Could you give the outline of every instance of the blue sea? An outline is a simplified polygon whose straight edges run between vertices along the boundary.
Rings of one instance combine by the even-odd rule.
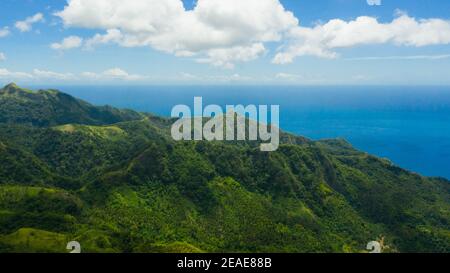
[[[63,86],[60,90],[97,105],[109,105],[169,116],[173,106],[179,104],[193,105],[193,96],[203,96],[204,105],[211,104],[225,105],[232,104],[280,105],[280,125],[283,130],[317,140],[328,138],[344,138],[359,149],[381,157],[388,158],[396,164],[409,170],[428,176],[436,176],[450,178],[450,87],[333,87],[263,86],[131,86]]]

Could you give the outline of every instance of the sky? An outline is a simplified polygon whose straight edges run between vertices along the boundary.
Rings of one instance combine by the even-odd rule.
[[[14,82],[25,85],[103,84],[146,85],[152,84],[187,85],[205,84],[276,85],[450,85],[450,1],[446,0],[199,0],[68,0],[1,0],[0,8],[0,84]]]

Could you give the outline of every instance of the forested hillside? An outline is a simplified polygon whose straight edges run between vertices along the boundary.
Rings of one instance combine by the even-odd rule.
[[[383,238],[386,252],[450,252],[450,182],[444,179],[424,177],[399,168],[386,159],[381,159],[356,150],[343,140],[312,141],[302,137],[283,133],[280,148],[272,153],[261,152],[256,142],[174,142],[170,136],[171,120],[149,114],[117,109],[109,106],[97,107],[56,90],[30,91],[11,84],[0,90],[0,252],[66,252],[66,243],[75,240],[81,243],[83,252],[364,252],[367,242]]]

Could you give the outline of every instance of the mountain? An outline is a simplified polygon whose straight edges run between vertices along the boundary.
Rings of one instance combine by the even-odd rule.
[[[174,142],[170,136],[171,120],[143,113],[91,105],[56,90],[42,90],[34,92],[10,84],[0,91],[0,252],[65,252],[65,243],[74,240],[80,242],[84,252],[365,252],[368,241],[384,238],[385,252],[450,252],[450,182],[444,179],[424,177],[399,168],[390,162],[357,150],[344,140],[313,141],[283,132],[280,148],[272,153],[261,152],[256,142]]]
[[[37,126],[51,126],[72,123],[94,125],[101,125],[139,119],[141,118],[141,114],[128,110],[119,110],[108,106],[100,107],[95,107],[83,101],[56,90],[40,90],[36,92],[18,87],[16,84],[12,83],[0,90],[0,105],[3,105],[0,109],[0,122],[5,123],[13,123],[29,124]]]

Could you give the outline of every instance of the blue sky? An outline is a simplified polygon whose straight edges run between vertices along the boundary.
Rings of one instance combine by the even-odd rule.
[[[258,84],[276,85],[280,84],[333,85],[349,84],[450,85],[450,1],[442,0],[425,1],[401,0],[382,0],[380,5],[368,5],[367,0],[258,0],[247,0],[247,5],[239,6],[239,1],[200,0],[197,7],[193,0],[182,1],[186,10],[180,10],[176,0],[138,0],[124,1],[80,0],[67,1],[59,0],[1,0],[0,7],[2,14],[0,21],[0,83],[15,82],[28,85],[77,84]],[[136,19],[132,23],[126,15]],[[160,16],[164,9],[168,14]]]

